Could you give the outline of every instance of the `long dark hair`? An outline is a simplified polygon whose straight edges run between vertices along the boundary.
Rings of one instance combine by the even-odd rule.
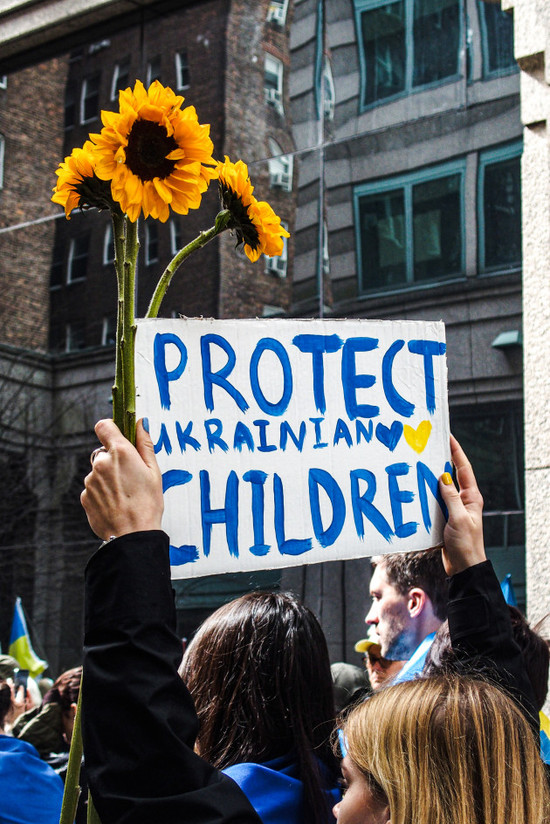
[[[204,622],[186,651],[180,672],[195,702],[200,723],[197,745],[201,756],[220,769],[242,762],[264,762],[290,753],[297,759],[304,788],[304,808],[310,824],[326,824],[329,808],[324,788],[333,784],[337,774],[337,762],[332,751],[330,738],[334,722],[334,708],[329,656],[323,631],[313,613],[290,594],[253,592],[221,607]]]

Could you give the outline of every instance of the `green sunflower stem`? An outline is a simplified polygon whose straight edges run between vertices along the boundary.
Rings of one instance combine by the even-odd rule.
[[[203,247],[226,229],[230,228],[231,212],[228,210],[222,210],[217,214],[214,226],[207,230],[200,233],[197,237],[178,252],[167,266],[156,287],[145,316],[147,318],[157,318],[159,309],[173,276],[177,270],[182,264],[194,251]]]
[[[70,747],[67,771],[64,790],[59,824],[73,824],[76,814],[77,806],[81,790],[79,783],[83,748],[81,728],[81,701],[82,689],[80,687]]]
[[[135,321],[135,276],[139,246],[137,221],[133,222],[126,220],[126,239],[123,268],[122,305],[122,333],[120,343],[121,371],[124,410],[122,432],[131,443],[135,445],[135,372],[134,355],[136,326]]]
[[[122,431],[124,423],[124,402],[122,372],[122,357],[121,348],[123,307],[124,301],[123,288],[126,222],[125,216],[120,213],[111,212],[115,253],[115,266],[117,278],[117,324],[115,358],[115,377],[112,389],[113,411],[113,420]]]

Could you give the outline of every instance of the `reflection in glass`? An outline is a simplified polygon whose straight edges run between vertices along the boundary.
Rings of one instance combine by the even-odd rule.
[[[483,42],[484,74],[502,74],[517,68],[514,53],[514,32],[513,13],[502,11],[500,5],[487,3],[479,0],[478,4],[480,13]]]
[[[499,163],[490,164],[485,168],[483,194],[484,200],[484,220],[485,254],[484,268],[510,267],[520,265],[522,256],[521,215],[521,183],[520,158],[516,157]]]
[[[414,259],[414,280],[420,280],[457,273],[461,268],[461,242],[460,175],[456,174],[417,184],[413,188],[413,237]]]
[[[460,272],[462,267],[462,235],[461,174],[457,173],[418,182],[406,181],[402,187],[361,197],[359,203],[362,261],[362,288],[366,290],[415,282],[446,276]]]
[[[366,79],[364,91],[364,105],[393,96],[405,90],[406,60],[406,44],[405,5],[404,0],[398,0],[398,2],[388,3],[378,8],[363,12],[361,16],[361,26],[366,72]]]
[[[459,0],[415,0],[414,7],[414,61],[413,86],[420,86],[439,81],[457,74],[458,70],[460,24],[459,11]]]
[[[363,266],[362,277],[362,288],[366,289],[406,283],[406,249],[404,219],[404,193],[402,189],[362,198],[360,202],[360,224]]]

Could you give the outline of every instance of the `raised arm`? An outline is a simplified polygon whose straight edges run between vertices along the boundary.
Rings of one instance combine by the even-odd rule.
[[[175,610],[170,578],[168,537],[159,529],[162,515],[162,484],[151,440],[140,422],[137,429],[137,449],[126,441],[112,421],[100,421],[95,430],[104,446],[93,454],[92,472],[86,477],[82,502],[93,530],[100,538],[109,539],[92,558],[86,570],[85,607],[85,640],[82,689],[82,722],[85,757],[90,788],[102,824],[184,824],[259,824],[259,818],[243,793],[233,781],[207,764],[193,752],[198,722],[192,701],[176,670],[182,658],[181,642],[175,633]]]
[[[483,500],[471,465],[456,439],[451,436],[451,450],[459,490],[454,486],[451,476],[446,473],[440,478],[440,491],[450,513],[444,533],[443,563],[450,578],[448,618],[452,646],[465,672],[480,672],[497,680],[518,703],[537,733],[539,725],[536,701],[525,667],[521,651],[514,639],[509,610],[491,562],[487,560],[484,547],[482,518]]]
[[[482,517],[483,499],[478,487],[472,467],[456,438],[451,435],[451,453],[458,485],[458,490],[454,484],[451,476],[448,472],[441,476],[440,485],[441,493],[449,511],[449,516],[444,532],[444,546],[442,552],[443,563],[448,576],[450,577],[467,568],[487,560],[484,547]]]

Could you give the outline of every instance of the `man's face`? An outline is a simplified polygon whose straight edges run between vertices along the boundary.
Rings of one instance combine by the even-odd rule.
[[[417,646],[414,630],[414,621],[409,614],[408,607],[408,597],[398,592],[393,585],[389,583],[383,565],[379,564],[375,567],[370,584],[370,593],[372,600],[372,605],[365,619],[366,624],[374,626],[376,633],[376,641],[380,644],[382,657],[402,661],[410,658]]]
[[[366,654],[365,662],[370,684],[374,692],[378,691],[384,685],[389,682],[398,674],[406,661],[397,661],[384,658],[370,651]]]

